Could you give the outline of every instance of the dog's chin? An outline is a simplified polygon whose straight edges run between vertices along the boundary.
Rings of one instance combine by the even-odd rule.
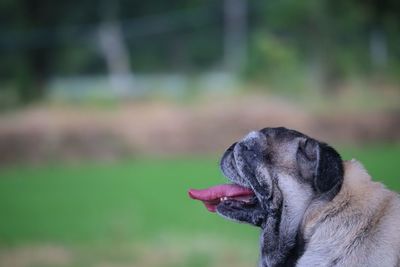
[[[249,224],[254,226],[261,227],[265,220],[265,216],[256,197],[255,196],[249,200],[251,201],[246,202],[240,201],[233,199],[228,200],[220,203],[216,208],[216,212],[221,216],[232,221],[236,222]]]
[[[248,212],[246,211],[251,209],[247,209],[240,204],[239,202],[235,204],[236,207],[233,208],[229,206],[225,203],[221,203],[217,206],[216,210],[217,214],[221,216],[226,219],[230,220],[234,222],[243,223],[239,218],[241,215],[242,214]]]

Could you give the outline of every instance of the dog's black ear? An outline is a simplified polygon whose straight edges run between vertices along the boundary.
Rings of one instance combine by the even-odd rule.
[[[314,186],[317,192],[324,193],[334,188],[340,191],[340,187],[343,181],[344,172],[342,159],[336,150],[324,143],[318,142],[319,149],[318,162],[316,174],[314,178]]]

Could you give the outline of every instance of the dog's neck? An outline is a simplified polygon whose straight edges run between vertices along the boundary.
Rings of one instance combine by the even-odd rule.
[[[300,229],[305,240],[307,240],[312,234],[316,225],[325,217],[325,214],[336,214],[338,211],[346,209],[351,201],[353,207],[360,205],[364,202],[357,201],[360,199],[365,199],[365,195],[369,196],[366,198],[370,200],[363,209],[370,211],[376,206],[376,203],[381,203],[380,194],[376,194],[381,190],[385,190],[381,183],[372,182],[372,181],[370,176],[361,163],[353,159],[350,161],[344,161],[344,166],[345,170],[344,179],[342,187],[336,196],[332,199],[319,198],[312,201],[304,214]]]
[[[283,201],[281,218],[280,227],[280,233],[285,235],[295,243],[296,236],[304,214],[312,199],[312,189],[308,185],[300,183],[289,177],[281,177],[278,182],[283,194]]]

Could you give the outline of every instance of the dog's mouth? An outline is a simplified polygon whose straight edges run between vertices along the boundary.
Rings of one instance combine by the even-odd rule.
[[[191,198],[202,201],[206,207],[210,212],[215,212],[219,204],[227,200],[234,200],[239,201],[244,203],[250,203],[254,197],[254,193],[251,189],[235,184],[222,184],[205,189],[202,190],[190,189],[188,193]]]
[[[229,184],[224,184],[218,185],[201,190],[191,189],[188,191],[190,198],[202,201],[207,209],[211,212],[216,212],[217,206],[225,201],[230,200],[238,201],[245,206],[254,204],[255,200],[255,195],[253,191],[247,186],[245,181],[240,176],[238,172],[235,160],[233,153],[236,143],[234,143],[224,154],[221,160],[221,167],[222,171],[227,178],[233,183]]]

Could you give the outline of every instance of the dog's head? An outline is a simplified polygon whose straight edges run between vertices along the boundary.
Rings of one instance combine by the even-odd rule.
[[[228,148],[221,159],[221,168],[225,176],[235,184],[251,189],[256,196],[252,206],[247,202],[231,200],[221,202],[217,207],[217,212],[222,215],[231,219],[242,221],[243,213],[251,212],[261,209],[270,213],[271,203],[275,204],[275,209],[280,209],[284,216],[289,216],[291,221],[302,215],[312,199],[319,197],[330,199],[334,197],[340,189],[343,179],[343,167],[341,158],[335,150],[326,144],[316,140],[296,131],[280,127],[281,128],[267,128],[250,133],[241,140]],[[274,203],[274,199],[279,193],[281,200]]]

